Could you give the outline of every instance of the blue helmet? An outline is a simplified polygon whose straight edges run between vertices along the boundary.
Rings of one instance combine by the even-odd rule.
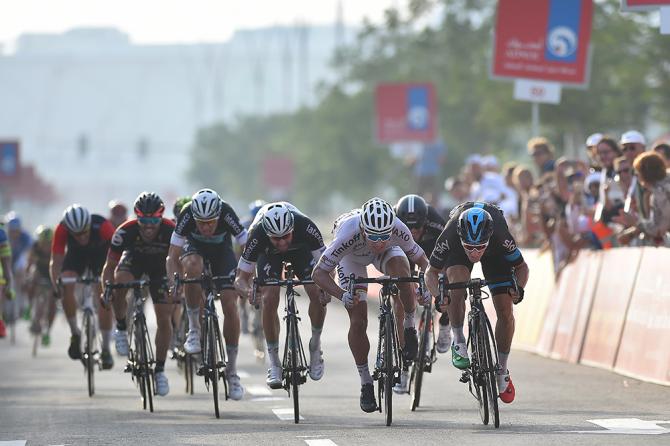
[[[460,238],[463,243],[475,245],[487,244],[493,232],[493,220],[491,216],[487,211],[480,207],[473,207],[463,211],[460,215],[458,220],[457,231]]]

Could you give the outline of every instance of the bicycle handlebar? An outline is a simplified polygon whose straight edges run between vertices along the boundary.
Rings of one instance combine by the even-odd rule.
[[[422,295],[425,288],[424,277],[424,272],[420,271],[418,276],[400,277],[393,277],[385,275],[373,278],[356,277],[354,273],[350,274],[349,279],[349,284],[348,289],[349,293],[353,295],[354,291],[354,286],[357,284],[366,284],[375,283],[384,285],[402,283],[419,283],[419,291]]]
[[[82,284],[92,284],[99,283],[101,278],[92,276],[90,277],[59,277],[57,281],[57,285],[63,285],[79,283]]]

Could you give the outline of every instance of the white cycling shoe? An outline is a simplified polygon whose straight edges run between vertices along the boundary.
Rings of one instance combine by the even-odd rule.
[[[228,394],[231,399],[237,401],[241,400],[243,398],[245,391],[244,387],[240,384],[240,377],[236,374],[232,375],[227,377],[228,384]]]
[[[113,334],[114,338],[115,346],[118,356],[128,356],[129,352],[129,345],[128,338],[126,330],[121,330],[115,329]]]
[[[322,351],[318,350],[314,351],[310,350],[310,358],[309,375],[312,380],[317,381],[321,379],[324,373],[324,361],[322,355]]]
[[[405,394],[409,393],[408,387],[409,383],[409,370],[404,370],[402,371],[401,372],[400,379],[400,383],[397,383],[393,388],[394,393],[399,394]]]
[[[438,338],[436,344],[436,350],[440,353],[445,353],[449,351],[451,346],[452,339],[451,330],[451,326],[449,325],[444,326],[439,324],[439,333]]]
[[[268,370],[267,376],[266,383],[271,389],[282,389],[282,366],[271,366]]]
[[[169,386],[168,379],[164,372],[158,372],[154,375],[156,392],[160,396],[166,396],[169,392]]]
[[[186,341],[185,340],[184,347],[186,353],[191,354],[201,353],[200,332],[196,330],[189,330]]]

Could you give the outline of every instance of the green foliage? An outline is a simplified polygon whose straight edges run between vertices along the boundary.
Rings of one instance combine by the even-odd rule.
[[[262,190],[260,162],[269,153],[281,153],[294,160],[297,174],[295,190],[290,198],[309,213],[326,210],[328,197],[337,192],[358,203],[393,186],[399,194],[412,192],[411,170],[401,162],[391,159],[388,150],[373,142],[374,90],[378,82],[401,81],[433,82],[437,89],[440,132],[450,148],[444,177],[457,172],[467,154],[474,152],[495,153],[504,157],[523,156],[525,140],[529,137],[530,104],[512,100],[512,82],[494,81],[489,78],[492,36],[496,4],[495,0],[411,0],[407,11],[387,10],[382,26],[364,22],[355,45],[339,50],[333,60],[333,70],[340,75],[336,84],[323,87],[320,104],[312,109],[302,109],[290,115],[242,118],[234,127],[221,124],[204,129],[199,133],[193,159],[192,178],[245,199],[268,195]],[[561,105],[541,107],[543,130],[560,147],[566,137],[580,144],[587,134],[597,131],[609,131],[616,135],[627,128],[643,129],[650,119],[670,120],[670,100],[670,39],[651,26],[648,14],[621,14],[618,0],[596,1],[592,37],[593,56],[588,90],[564,89]],[[441,15],[440,25],[431,27],[425,24],[439,11]]]

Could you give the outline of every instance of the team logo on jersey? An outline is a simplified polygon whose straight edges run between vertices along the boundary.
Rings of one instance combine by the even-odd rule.
[[[433,252],[434,255],[436,255],[440,256],[449,251],[449,245],[447,240],[443,240],[435,245]]]
[[[319,230],[314,226],[310,224],[309,223],[306,229],[306,232],[314,237],[323,244],[323,239],[321,234]]]
[[[111,244],[115,246],[120,246],[123,244],[124,236],[126,232],[125,229],[119,229],[114,232],[114,233],[112,237]]]
[[[399,228],[394,228],[392,232],[394,236],[395,236],[405,241],[409,241],[411,237],[410,234],[398,229]]]
[[[515,240],[510,239],[503,241],[503,247],[509,251],[514,251],[517,247],[514,241]]]

